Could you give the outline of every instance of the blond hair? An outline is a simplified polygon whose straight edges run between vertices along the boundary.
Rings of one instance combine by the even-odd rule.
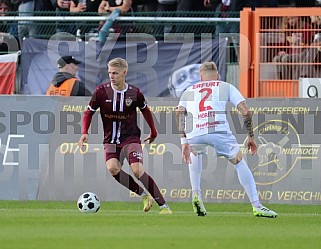
[[[128,69],[128,65],[127,61],[121,58],[115,58],[113,59],[108,62],[108,66],[111,67],[116,67],[122,69],[126,69],[126,70]]]
[[[200,71],[211,72],[217,72],[217,67],[215,63],[216,62],[207,62],[203,63],[200,67]]]

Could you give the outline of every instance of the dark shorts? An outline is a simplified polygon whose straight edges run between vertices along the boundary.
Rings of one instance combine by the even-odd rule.
[[[135,137],[131,137],[119,144],[111,144],[105,143],[104,145],[105,157],[106,163],[110,158],[115,158],[119,160],[122,165],[125,158],[126,158],[129,164],[139,162],[143,163],[143,155],[142,150],[141,141],[139,138]]]

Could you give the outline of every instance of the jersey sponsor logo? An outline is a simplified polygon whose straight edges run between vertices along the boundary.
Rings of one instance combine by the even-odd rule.
[[[127,98],[126,100],[125,98],[125,103],[128,108],[131,104],[132,104],[133,100],[129,98]]]
[[[116,114],[104,114],[104,117],[108,119],[111,119],[124,120],[128,119],[129,115],[127,114],[128,115]]]
[[[196,124],[196,129],[201,129],[199,130],[211,128],[215,127],[221,123],[218,121],[214,121],[212,122],[207,122],[199,124]]]

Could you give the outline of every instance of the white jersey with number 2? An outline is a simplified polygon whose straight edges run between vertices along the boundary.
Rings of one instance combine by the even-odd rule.
[[[245,100],[241,93],[232,85],[226,82],[220,81],[201,81],[191,86],[185,90],[179,101],[179,106],[184,107],[187,111],[186,124],[185,131],[187,139],[206,134],[219,133],[231,133],[226,114],[226,105],[229,101],[236,107],[241,102]]]

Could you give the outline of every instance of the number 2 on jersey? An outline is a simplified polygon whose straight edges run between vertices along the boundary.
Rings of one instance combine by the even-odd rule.
[[[210,105],[206,106],[205,107],[205,102],[209,97],[212,93],[212,89],[210,88],[203,88],[198,92],[201,93],[206,92],[205,96],[203,97],[199,103],[199,111],[201,112],[210,110],[214,110],[213,109]]]

